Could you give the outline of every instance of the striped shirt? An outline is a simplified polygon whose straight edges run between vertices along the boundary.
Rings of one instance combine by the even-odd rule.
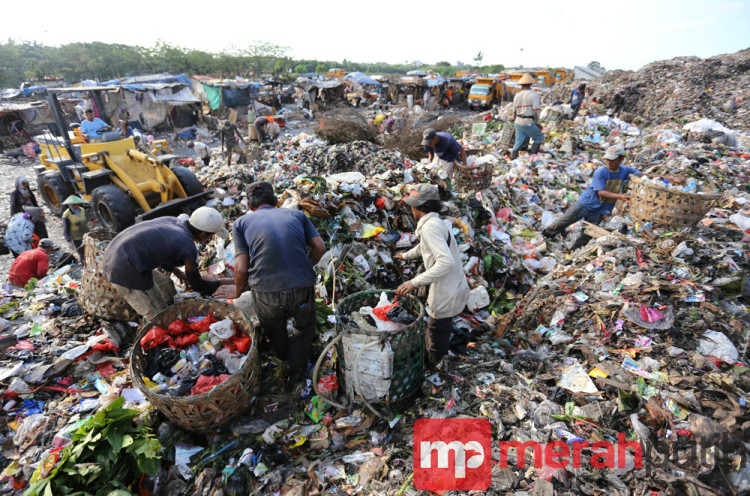
[[[532,90],[523,90],[516,95],[513,102],[513,115],[516,119],[515,121],[517,124],[528,125],[539,120],[540,108],[540,94]]]

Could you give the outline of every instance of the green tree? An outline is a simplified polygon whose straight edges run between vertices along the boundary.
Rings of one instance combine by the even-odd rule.
[[[589,67],[589,68],[601,71],[605,71],[605,68],[601,66],[601,64],[597,61],[592,61],[586,66]]]
[[[481,63],[484,57],[483,53],[480,51],[479,51],[473,60],[474,60],[475,64],[477,67],[481,66]]]
[[[294,71],[295,73],[299,74],[306,73],[308,72],[307,67],[307,66],[303,64],[299,64],[295,66]]]
[[[315,72],[319,74],[323,74],[327,73],[327,66],[323,64],[317,64],[315,70]]]

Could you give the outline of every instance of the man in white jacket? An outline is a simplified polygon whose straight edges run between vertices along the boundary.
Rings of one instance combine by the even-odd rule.
[[[426,270],[409,281],[403,283],[396,290],[397,295],[405,295],[421,287],[430,286],[427,301],[429,318],[425,338],[428,368],[432,368],[448,353],[450,336],[453,329],[453,318],[461,312],[467,303],[469,295],[469,289],[463,269],[457,244],[447,224],[441,220],[439,213],[442,209],[437,186],[430,184],[419,184],[403,201],[411,207],[414,215],[418,222],[416,232],[419,239],[419,244],[407,252],[396,255],[404,260],[422,257]]]

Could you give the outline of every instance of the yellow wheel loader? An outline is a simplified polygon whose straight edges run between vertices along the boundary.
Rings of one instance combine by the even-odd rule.
[[[75,194],[88,201],[103,227],[113,232],[118,232],[138,221],[169,215],[188,214],[205,203],[212,194],[212,190],[204,190],[194,173],[185,167],[169,165],[176,155],[155,154],[168,149],[165,140],[154,141],[151,151],[140,145],[131,137],[122,139],[118,131],[102,132],[100,138],[86,140],[78,129],[79,124],[67,124],[57,97],[62,93],[90,91],[98,108],[104,109],[101,92],[112,91],[111,87],[48,89],[48,101],[57,129],[35,137],[41,148],[40,163],[37,167],[38,187],[43,199],[52,212],[60,216],[66,207],[61,203],[70,195]]]

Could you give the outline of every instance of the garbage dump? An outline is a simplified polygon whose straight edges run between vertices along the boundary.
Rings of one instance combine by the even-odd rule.
[[[434,370],[422,371],[420,337],[425,315],[392,299],[392,291],[419,271],[419,265],[395,256],[416,244],[416,221],[402,200],[416,183],[445,181],[440,169],[420,157],[370,141],[334,139],[335,145],[312,133],[300,132],[254,150],[249,163],[228,165],[217,149],[208,165],[191,166],[204,186],[217,190],[210,204],[232,222],[249,209],[243,188],[256,179],[272,182],[281,208],[300,210],[310,217],[329,250],[316,266],[316,335],[306,377],[290,394],[281,387],[282,364],[269,353],[252,319],[252,303],[205,301],[183,288],[159,324],[96,318],[79,305],[80,270],[69,264],[22,289],[6,284],[0,294],[4,429],[1,477],[4,491],[30,495],[59,494],[83,486],[91,494],[226,494],[366,494],[415,495],[413,426],[418,419],[488,419],[492,430],[491,494],[750,494],[744,432],[748,425],[750,297],[750,160],[746,103],[730,112],[664,99],[656,106],[648,103],[659,96],[647,74],[667,70],[659,82],[688,78],[705,87],[703,66],[736,72],[737,81],[715,80],[712,89],[738,99],[747,86],[746,52],[704,61],[684,59],[654,63],[637,73],[604,75],[598,92],[638,83],[643,96],[624,107],[637,118],[622,120],[593,104],[572,122],[547,108],[542,153],[511,159],[501,141],[506,111],[463,115],[453,130],[469,154],[470,167],[482,166],[486,176],[443,192],[443,219],[455,238],[471,293],[466,309],[455,319],[449,354]],[[693,194],[704,211],[681,228],[632,213],[645,199],[618,202],[612,215],[597,225],[579,221],[557,238],[545,238],[541,232],[575,203],[588,186],[607,148],[620,143],[626,151],[625,164],[652,176],[643,184],[672,196],[662,204]],[[576,466],[534,465],[534,451],[502,450],[509,442],[580,447]],[[218,278],[234,276],[235,255],[232,243],[214,239],[201,253],[199,267]],[[362,110],[366,118],[426,117],[422,110]],[[602,469],[594,444],[628,442]],[[409,329],[402,341],[381,341],[379,334]],[[570,249],[581,232],[592,238],[583,248]],[[666,175],[683,177],[683,185],[666,184]]]

